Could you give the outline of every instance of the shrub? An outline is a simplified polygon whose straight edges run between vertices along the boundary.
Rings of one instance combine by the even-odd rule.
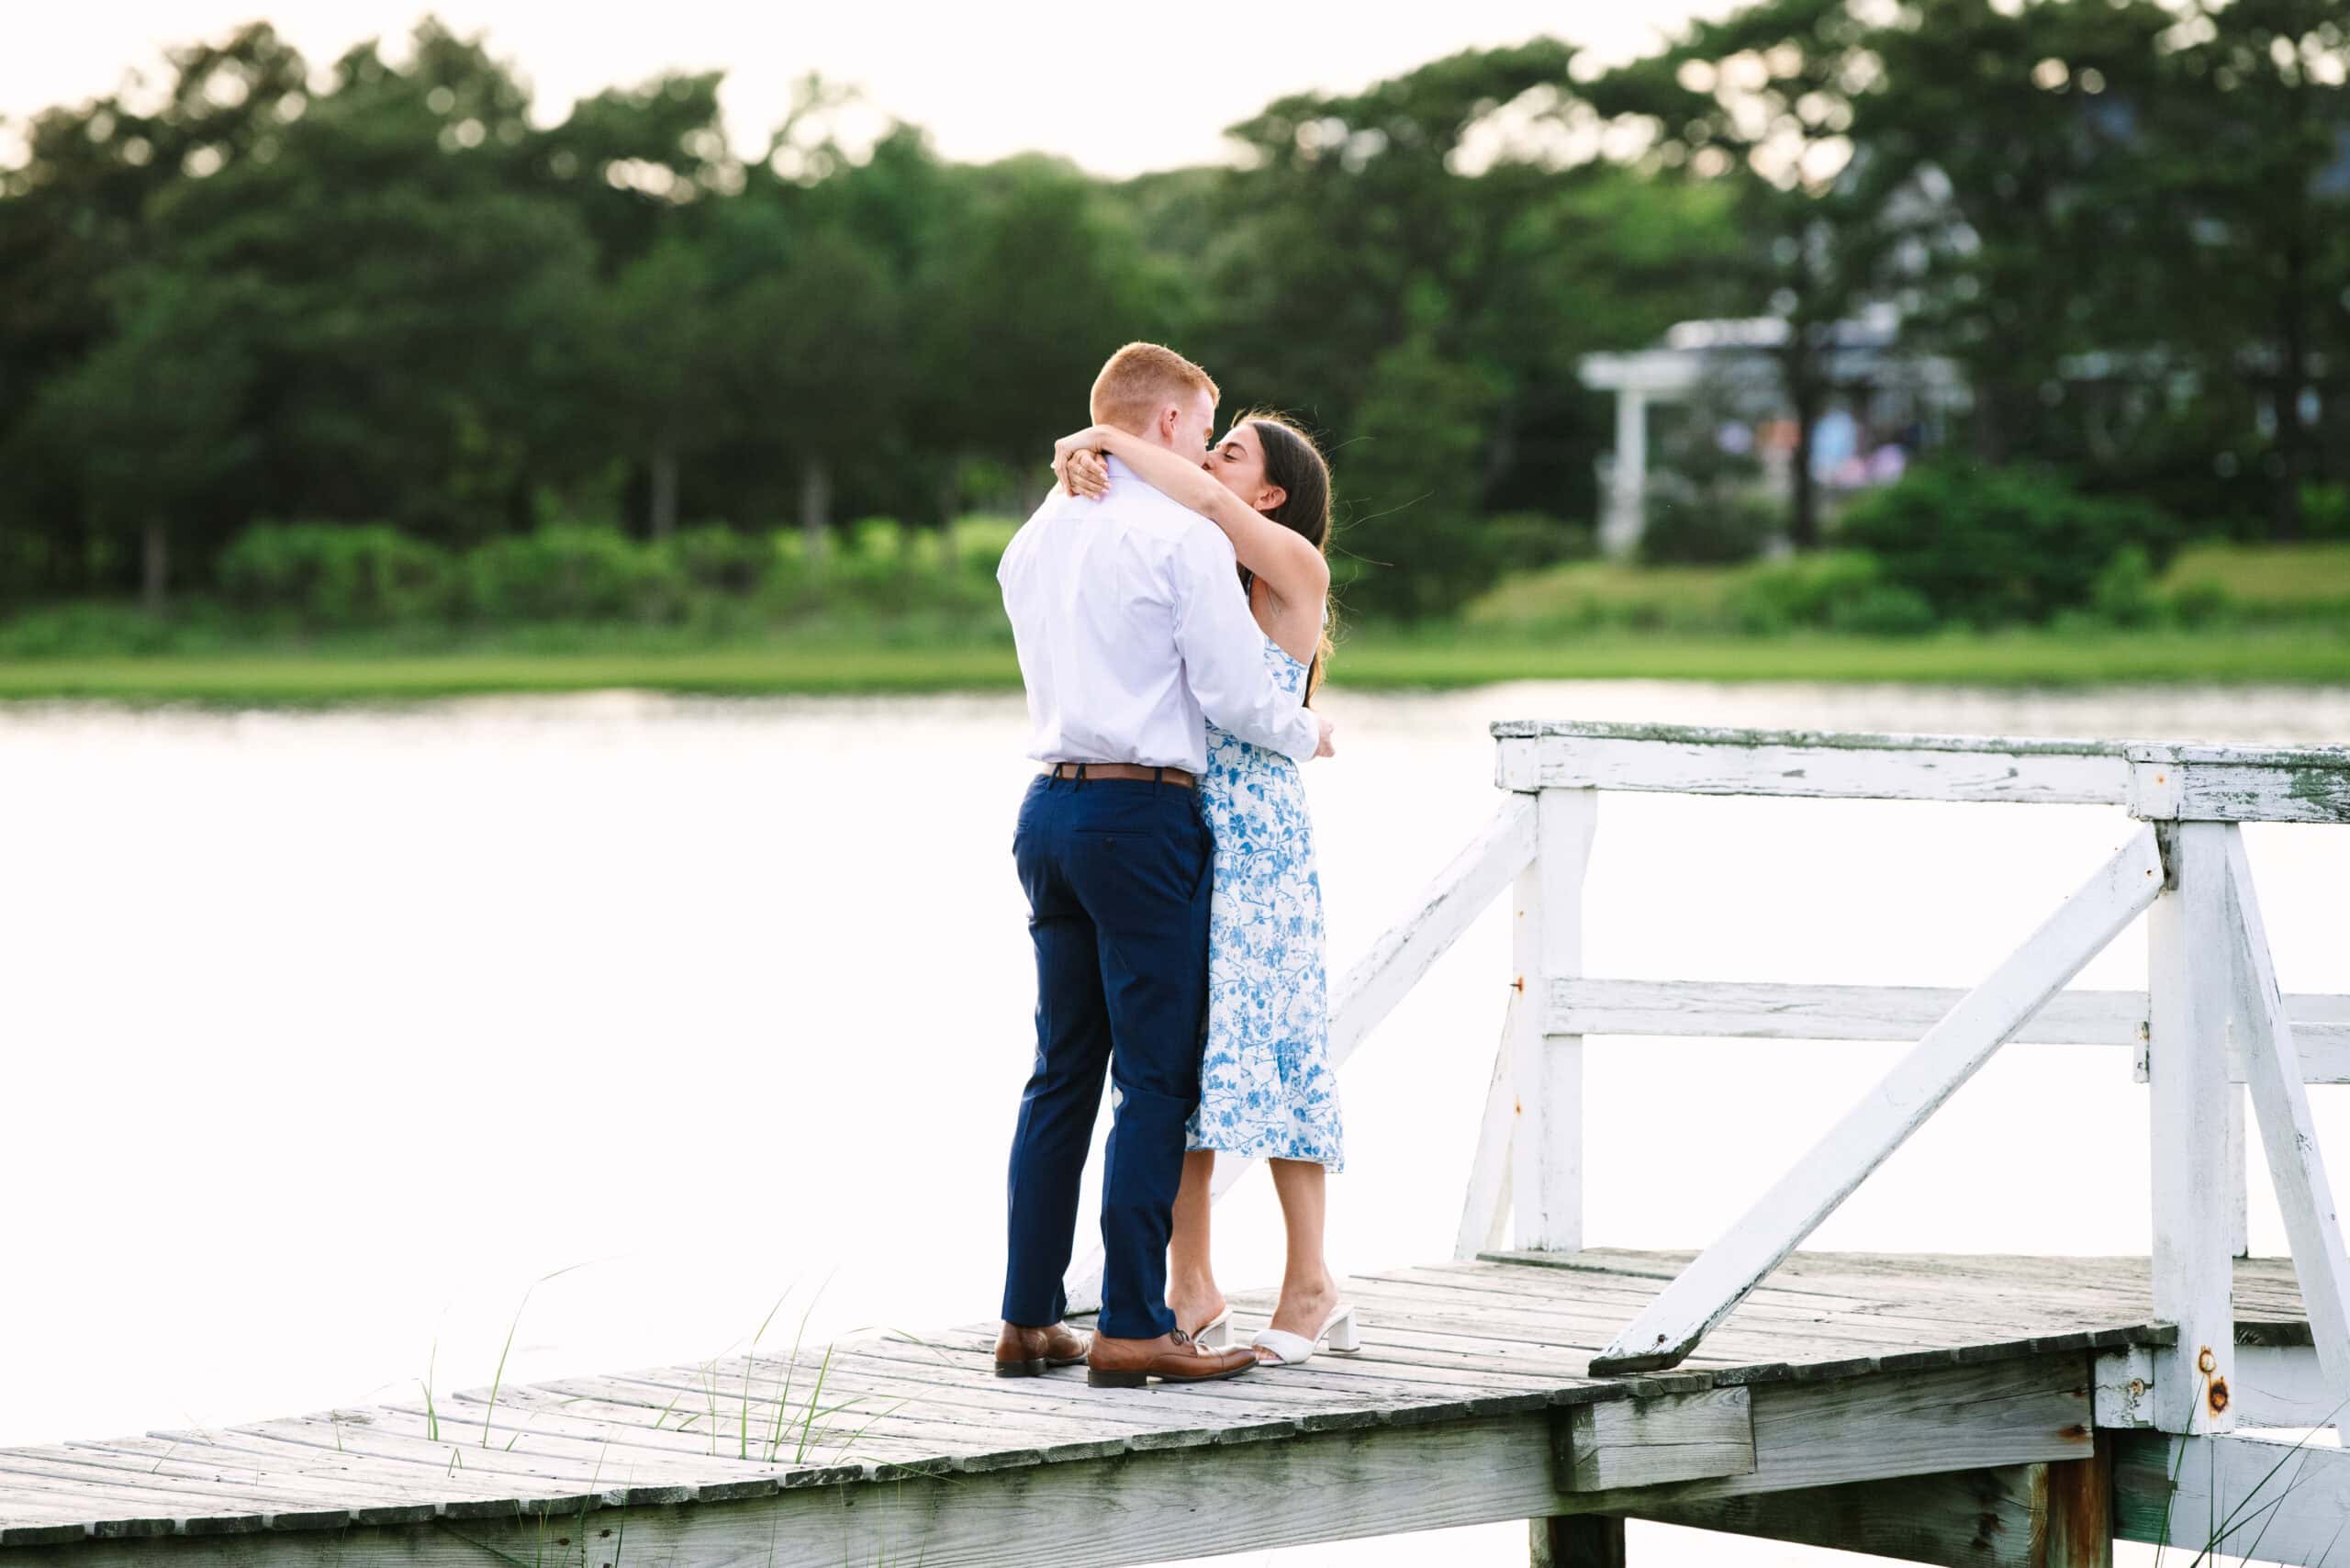
[[[172,619],[155,616],[135,606],[103,603],[74,603],[31,610],[0,623],[0,659],[28,659],[163,654],[179,651],[179,629]]]
[[[1595,554],[1595,533],[1588,523],[1572,522],[1539,512],[1510,512],[1494,516],[1484,523],[1485,551],[1496,568],[1504,572],[1535,571],[1564,562],[1589,559]]]
[[[1744,631],[1773,632],[1791,626],[1825,627],[1840,604],[1881,587],[1881,569],[1876,558],[1863,551],[1831,551],[1755,566],[1741,577],[1726,605],[1730,616]]]
[[[768,541],[743,534],[719,523],[682,531],[668,541],[665,548],[672,566],[691,588],[711,593],[738,596],[748,594],[761,586],[776,555]]]
[[[493,541],[472,551],[464,562],[464,599],[471,613],[487,621],[576,621],[664,618],[682,610],[686,581],[682,569],[664,552],[632,541],[616,531],[574,526],[554,526]]]
[[[2310,540],[2331,541],[2350,540],[2350,484],[2304,484],[2300,490],[2301,517],[2303,535]]]
[[[2153,592],[2181,621],[2248,620],[2339,621],[2350,616],[2350,542],[2244,545],[2208,540],[2181,550]]]
[[[953,552],[961,568],[992,581],[1002,556],[1023,520],[990,516],[973,516],[950,523],[948,531]]]
[[[1721,568],[1645,569],[1619,561],[1587,561],[1508,577],[1465,608],[1461,620],[1468,626],[1523,633],[1566,633],[1603,627],[1705,630],[1720,626],[1736,574]]]
[[[1774,504],[1749,496],[1730,495],[1685,484],[1672,476],[1660,476],[1650,484],[1639,551],[1640,560],[1647,565],[1734,565],[1755,559],[1783,531],[1781,511]]]
[[[1335,500],[1332,563],[1339,600],[1364,619],[1422,620],[1449,615],[1493,584],[1499,571],[1480,511],[1490,420],[1505,391],[1501,376],[1488,365],[1446,350],[1424,325],[1369,365],[1357,406],[1351,441],[1333,464]]]
[[[2113,625],[2142,626],[2154,619],[2162,608],[2154,591],[2155,576],[2146,549],[2132,543],[2121,547],[2098,575],[2092,588],[2091,605],[2099,616]]]
[[[1958,618],[1986,626],[2019,621],[2043,622],[2060,610],[2089,607],[2100,578],[2123,545],[2135,544],[2146,552],[2148,568],[2160,566],[2177,543],[2177,525],[2166,514],[2140,501],[2084,497],[2059,475],[2022,468],[1985,470],[1930,465],[1857,500],[1842,518],[1839,539],[1878,556],[1886,583],[1917,592],[1942,619]]]
[[[1940,622],[1932,605],[1916,589],[1879,581],[1829,604],[1827,624],[1835,631],[1878,636],[1919,636],[1936,629]]]
[[[448,607],[453,577],[451,559],[438,548],[383,524],[262,524],[247,529],[224,552],[216,566],[222,592],[243,608],[293,612],[322,627],[371,626],[438,616]]]

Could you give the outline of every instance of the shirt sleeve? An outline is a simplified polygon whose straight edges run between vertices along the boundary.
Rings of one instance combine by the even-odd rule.
[[[1304,762],[1319,749],[1319,726],[1313,715],[1276,682],[1265,663],[1263,632],[1254,618],[1237,576],[1237,557],[1222,531],[1205,523],[1182,531],[1169,559],[1175,640],[1187,683],[1206,717],[1234,735]]]

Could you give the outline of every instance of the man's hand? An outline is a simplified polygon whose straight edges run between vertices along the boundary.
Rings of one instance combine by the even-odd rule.
[[[1329,717],[1316,713],[1315,717],[1319,729],[1319,742],[1315,755],[1317,758],[1333,756],[1335,753],[1333,738],[1335,724]]]

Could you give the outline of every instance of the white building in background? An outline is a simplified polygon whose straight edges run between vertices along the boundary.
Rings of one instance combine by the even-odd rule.
[[[1751,439],[1775,488],[1788,483],[1793,422],[1787,412],[1777,356],[1787,342],[1788,322],[1777,318],[1688,321],[1673,326],[1661,344],[1645,350],[1587,355],[1577,367],[1584,385],[1617,394],[1616,448],[1598,462],[1602,511],[1597,536],[1604,554],[1628,555],[1641,538],[1650,474],[1650,410],[1653,405],[1686,403],[1704,394],[1722,396],[1741,411],[1723,431],[1724,440]],[[1823,366],[1835,393],[1814,430],[1814,475],[1829,497],[1895,476],[1911,454],[1886,432],[1902,431],[1930,447],[1941,439],[1949,415],[1964,410],[1972,399],[1955,364],[1942,357],[1902,353],[1897,347],[1899,313],[1882,304],[1832,328]]]

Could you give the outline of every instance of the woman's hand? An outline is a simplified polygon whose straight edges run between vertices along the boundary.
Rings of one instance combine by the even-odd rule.
[[[1068,494],[1098,499],[1106,495],[1109,487],[1106,465],[1102,454],[1106,443],[1102,426],[1092,426],[1057,442],[1051,467]]]

